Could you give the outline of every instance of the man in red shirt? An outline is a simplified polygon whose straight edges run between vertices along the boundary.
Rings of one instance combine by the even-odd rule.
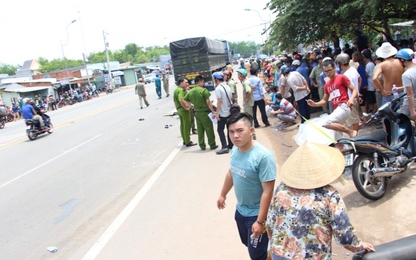
[[[330,97],[331,100],[333,111],[330,115],[326,117],[326,121],[323,126],[324,127],[336,131],[342,132],[347,134],[351,137],[357,136],[357,131],[352,130],[345,126],[345,123],[351,113],[351,107],[354,103],[354,100],[358,94],[355,88],[347,77],[341,74],[337,74],[334,61],[330,58],[325,58],[323,61],[323,70],[328,79],[324,87],[324,96],[318,103],[310,99],[307,102],[309,106],[315,107],[319,107],[327,104]],[[350,98],[348,98],[348,88],[352,94]]]

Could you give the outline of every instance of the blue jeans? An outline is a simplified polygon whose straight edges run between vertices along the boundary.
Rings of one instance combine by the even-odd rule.
[[[251,239],[250,237],[252,234],[251,229],[252,231],[252,226],[257,219],[257,216],[246,217],[242,216],[236,209],[235,215],[235,219],[238,229],[241,241],[244,245],[248,247],[248,251],[251,259],[256,260],[266,260],[267,256],[268,238],[267,233],[264,233],[259,237],[255,239]]]

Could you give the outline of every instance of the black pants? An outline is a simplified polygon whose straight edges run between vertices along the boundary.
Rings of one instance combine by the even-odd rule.
[[[227,128],[227,133],[228,145],[225,137],[224,130],[226,126],[227,120],[230,117],[220,117],[220,120],[218,121],[217,128],[217,132],[220,138],[221,144],[222,144],[222,148],[227,148],[232,149],[233,145],[230,139],[228,130]]]
[[[302,124],[305,120],[302,118],[310,119],[310,108],[308,104],[307,105],[307,100],[309,97],[309,95],[302,99],[297,101],[299,113],[304,117],[301,117],[301,122]]]
[[[257,108],[258,106],[261,114],[262,120],[265,125],[269,125],[269,123],[267,115],[265,109],[265,101],[262,99],[254,102],[253,110],[253,114],[254,126],[257,127],[259,126],[259,123],[257,119]]]

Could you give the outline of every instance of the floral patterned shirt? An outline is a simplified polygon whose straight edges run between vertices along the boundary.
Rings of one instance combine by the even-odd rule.
[[[359,251],[360,247],[361,241],[357,236],[353,227],[350,222],[345,205],[337,190],[333,187],[329,185],[316,189],[306,190],[294,189],[282,183],[276,189],[272,202],[269,209],[266,226],[270,240],[269,248],[272,253],[280,259],[331,259],[332,250],[331,241],[333,235],[337,243],[344,245],[348,249],[352,251]]]

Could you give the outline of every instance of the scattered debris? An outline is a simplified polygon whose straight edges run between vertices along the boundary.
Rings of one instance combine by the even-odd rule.
[[[49,246],[51,247],[47,247],[47,250],[53,253],[57,252],[58,248],[57,247]]]
[[[140,118],[139,121],[144,121],[144,118]]]
[[[169,127],[169,125],[165,125],[165,129],[168,129]]]
[[[283,143],[281,144],[287,147],[291,147],[293,146]]]

